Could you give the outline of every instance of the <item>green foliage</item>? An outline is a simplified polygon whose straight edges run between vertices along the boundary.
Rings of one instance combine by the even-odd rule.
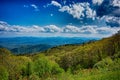
[[[83,70],[78,73],[80,74],[74,74],[74,75],[70,73],[66,72],[68,73],[63,73],[61,74],[50,78],[50,77],[46,79],[42,79],[45,80],[120,80],[120,76],[118,75],[120,75],[120,71],[106,71],[103,73],[104,72],[99,72],[99,70],[93,70],[95,69],[91,70]]]
[[[98,68],[97,69],[105,71],[106,70],[107,70],[111,71],[109,70],[114,71],[120,70],[120,58],[117,58],[113,60],[109,57],[106,58],[101,61],[100,61],[94,65],[94,68]]]
[[[29,80],[40,80],[39,76],[35,75],[37,74],[32,74],[31,76],[30,74]]]
[[[42,77],[44,75],[48,75],[52,72],[50,72],[52,68],[50,62],[49,64],[49,60],[47,60],[47,59],[43,57],[44,58],[40,58],[36,60],[35,59],[34,68],[35,74],[39,76],[40,77]]]
[[[37,59],[35,60],[34,65],[34,70],[35,74],[39,76],[40,77],[44,77],[44,75],[49,76],[52,74],[58,74],[63,72],[64,70],[60,68],[58,64],[53,61],[50,60],[46,57],[42,55],[42,58],[41,56]]]
[[[112,63],[113,65],[113,62],[111,58],[109,57],[107,58],[106,58],[101,61],[100,61],[94,65],[94,68],[103,69],[108,70],[108,68]]]
[[[22,67],[21,71],[23,71],[21,73],[23,77],[26,76],[28,77],[33,74],[33,63],[32,62],[28,62],[27,64],[26,62],[26,65]]]
[[[7,69],[2,66],[0,66],[0,80],[8,80],[8,79],[9,73],[8,75]]]
[[[7,56],[11,55],[11,52],[8,50],[4,48],[0,48],[0,56],[5,55],[3,56]]]
[[[120,70],[120,58],[117,58],[113,60],[113,65],[112,63],[109,67],[109,70],[116,71]]]
[[[63,73],[65,71],[61,68],[60,67],[56,62],[51,61],[50,63],[51,63],[52,68],[51,73],[56,75],[57,74]]]

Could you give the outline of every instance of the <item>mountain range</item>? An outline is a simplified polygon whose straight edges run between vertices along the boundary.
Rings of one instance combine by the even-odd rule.
[[[12,38],[0,38],[0,47],[6,48],[12,51],[13,53],[18,54],[26,54],[26,53],[28,54],[38,52],[43,51],[56,46],[68,44],[80,44],[91,41],[97,40],[100,38],[92,38],[76,37],[16,37]]]

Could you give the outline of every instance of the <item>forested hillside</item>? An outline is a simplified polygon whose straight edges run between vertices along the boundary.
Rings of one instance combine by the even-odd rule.
[[[97,41],[93,41],[89,42],[79,45],[65,45],[52,48],[40,53],[35,54],[23,55],[15,55],[6,49],[2,48],[0,48],[0,80],[120,80],[120,34],[116,34],[112,36],[111,37],[102,39],[102,40]]]
[[[19,46],[21,47],[11,49],[10,51],[14,53],[15,54],[29,54],[43,51],[48,49],[52,47],[52,45],[43,44],[40,44],[36,45],[29,45]]]

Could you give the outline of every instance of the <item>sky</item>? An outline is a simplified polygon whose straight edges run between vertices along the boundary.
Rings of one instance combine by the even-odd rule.
[[[26,36],[53,37],[57,36],[74,37],[105,37],[110,36],[114,34],[119,30],[120,30],[120,0],[0,0],[0,37],[7,37]]]

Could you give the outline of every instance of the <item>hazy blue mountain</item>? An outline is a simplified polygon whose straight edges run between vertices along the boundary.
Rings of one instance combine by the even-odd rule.
[[[3,47],[7,48],[13,52],[14,53],[28,53],[37,52],[41,51],[46,50],[49,48],[61,45],[70,44],[80,44],[93,40],[98,40],[98,38],[92,38],[76,37],[16,37],[12,38],[0,38],[0,45]]]

